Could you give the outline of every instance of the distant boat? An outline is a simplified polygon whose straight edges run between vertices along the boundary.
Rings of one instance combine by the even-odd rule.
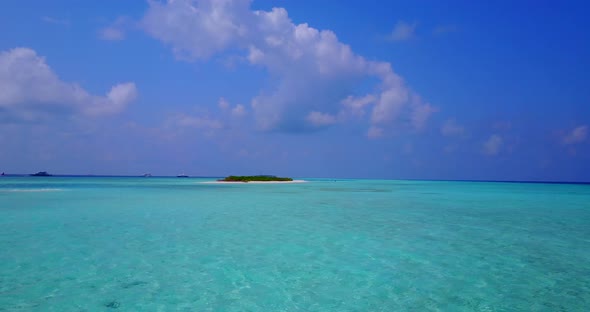
[[[0,175],[1,176],[5,176],[5,173],[3,171]]]
[[[46,173],[48,172],[42,171],[40,172],[38,172],[34,174],[30,174],[30,176],[39,176],[46,177],[51,176],[53,175]]]
[[[151,177],[153,176],[149,173],[147,173],[142,176],[144,177]]]
[[[185,174],[179,174],[181,175],[177,175],[177,177],[182,178],[188,178],[189,176]]]

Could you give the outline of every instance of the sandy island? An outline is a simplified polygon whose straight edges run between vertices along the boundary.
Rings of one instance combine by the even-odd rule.
[[[214,184],[285,184],[300,183],[304,183],[309,181],[301,180],[294,180],[292,181],[259,181],[239,182],[219,181],[209,181],[201,182],[199,183]]]

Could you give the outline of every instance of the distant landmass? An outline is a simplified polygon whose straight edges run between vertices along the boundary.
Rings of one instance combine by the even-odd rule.
[[[293,181],[293,179],[288,177],[280,177],[269,175],[259,175],[255,176],[229,176],[223,179],[217,181],[224,182],[245,182],[245,183],[249,182],[260,181],[264,182],[279,181],[283,182],[288,181]]]
[[[34,174],[30,174],[30,176],[41,176],[45,177],[52,176],[52,175],[44,171],[40,171],[42,172],[38,172]]]

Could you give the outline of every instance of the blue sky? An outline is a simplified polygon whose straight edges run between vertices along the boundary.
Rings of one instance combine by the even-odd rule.
[[[72,174],[173,175],[184,172],[191,175],[270,174],[304,177],[521,180],[590,181],[590,89],[588,83],[590,44],[585,2],[475,1],[390,1],[321,1],[286,0],[278,1],[120,1],[110,0],[98,2],[7,0],[0,7],[0,172],[26,173],[43,170]]]

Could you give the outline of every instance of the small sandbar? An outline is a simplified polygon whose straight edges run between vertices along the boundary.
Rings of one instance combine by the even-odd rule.
[[[218,181],[208,181],[200,182],[198,183],[209,184],[288,184],[301,183],[305,183],[309,181],[303,180],[294,180],[292,181],[259,181],[239,182]]]

